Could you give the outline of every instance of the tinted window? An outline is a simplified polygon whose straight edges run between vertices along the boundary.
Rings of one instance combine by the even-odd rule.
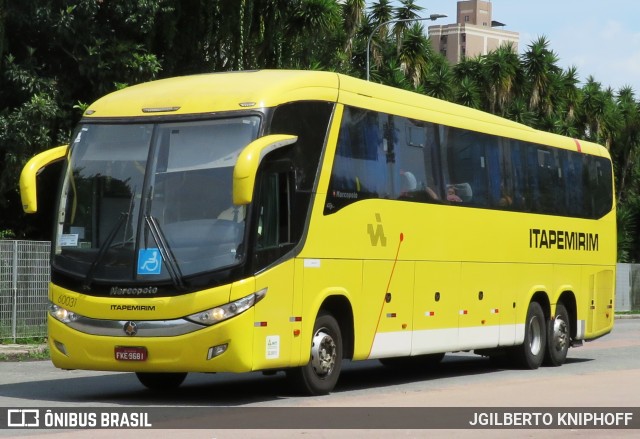
[[[420,202],[436,202],[446,204],[588,218],[598,218],[610,211],[613,203],[611,162],[607,159],[567,150],[556,149],[541,145],[369,111],[347,107],[344,112],[324,214],[329,214],[359,200],[370,198],[381,198]]]

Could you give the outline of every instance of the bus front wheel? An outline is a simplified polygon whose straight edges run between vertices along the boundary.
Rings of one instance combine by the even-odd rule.
[[[546,354],[544,364],[551,366],[561,366],[566,360],[567,354],[571,339],[571,327],[568,313],[565,307],[561,302],[556,305],[556,310],[554,318],[548,322]]]
[[[146,387],[151,390],[158,391],[168,391],[173,390],[179,387],[185,379],[188,373],[159,373],[137,372],[135,373],[139,381]]]
[[[518,366],[528,369],[537,369],[542,363],[545,356],[547,333],[547,326],[542,308],[538,302],[531,302],[529,305],[525,322],[525,326],[524,343],[516,348],[514,352],[514,359]]]
[[[341,370],[342,360],[342,341],[340,328],[334,317],[330,314],[324,312],[319,314],[315,322],[311,344],[310,361],[304,366],[287,371],[287,375],[296,389],[299,389],[310,395],[322,395],[330,393],[336,385]]]

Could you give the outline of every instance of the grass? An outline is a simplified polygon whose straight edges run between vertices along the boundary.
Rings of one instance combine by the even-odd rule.
[[[16,337],[16,341],[11,341],[10,344],[24,344],[28,345],[37,344],[45,344],[47,341],[47,337]],[[0,341],[0,345],[3,344],[9,344],[2,341]]]
[[[23,343],[22,340],[29,340],[46,339],[46,337],[41,334],[47,334],[47,327],[46,324],[34,325],[33,326],[21,325],[16,328],[15,334],[18,335],[16,343]],[[0,344],[7,342],[4,340],[13,340],[13,335],[14,333],[11,327],[5,324],[0,324]]]

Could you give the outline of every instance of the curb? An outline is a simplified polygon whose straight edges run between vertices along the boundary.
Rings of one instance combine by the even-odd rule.
[[[43,354],[48,348],[47,344],[22,345],[20,344],[0,344],[0,361],[17,361],[24,360],[31,356],[36,355]]]

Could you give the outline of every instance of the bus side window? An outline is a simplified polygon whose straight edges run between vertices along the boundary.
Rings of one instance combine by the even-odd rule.
[[[611,167],[607,159],[598,157],[594,157],[596,174],[595,186],[592,190],[593,194],[595,207],[594,216],[596,219],[601,217],[611,210],[613,200],[613,196],[611,188],[612,174]]]
[[[387,167],[392,166],[395,162],[394,142],[389,140],[389,135],[385,136],[384,128],[391,129],[383,124],[387,121],[387,115],[382,115],[375,112],[346,107],[343,115],[327,198],[325,214],[331,214],[356,201],[369,198],[380,198],[385,197],[388,190]]]
[[[468,201],[477,206],[487,206],[489,193],[486,147],[487,137],[478,133],[466,130],[456,129],[451,129],[446,147],[448,168],[448,175],[449,181],[446,181],[448,187],[464,184],[468,184],[471,190],[472,197]]]
[[[395,166],[391,175],[399,179],[399,184],[394,185],[396,189],[391,198],[419,202],[434,202],[439,200],[438,189],[439,174],[436,170],[434,153],[436,148],[433,141],[433,124],[404,118],[397,118],[397,125],[405,127],[397,132],[400,138],[397,144],[397,154]]]
[[[567,151],[566,154],[565,174],[566,178],[566,204],[569,215],[576,216],[583,216],[583,207],[582,203],[583,199],[582,172],[582,154],[577,152]]]

